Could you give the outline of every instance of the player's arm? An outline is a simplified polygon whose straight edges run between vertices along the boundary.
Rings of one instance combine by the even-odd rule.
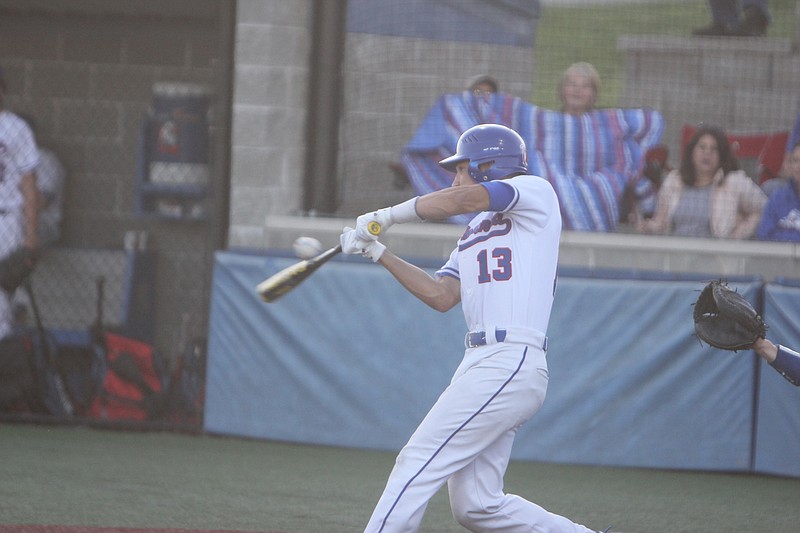
[[[471,185],[448,188],[433,192],[417,198],[414,207],[418,217],[425,220],[443,220],[456,215],[485,211],[490,208],[490,196],[486,187],[480,184]]]
[[[448,276],[432,277],[424,270],[398,257],[388,250],[384,250],[378,262],[382,265],[397,279],[400,284],[421,301],[437,311],[446,312],[460,302],[460,283],[458,279]]]
[[[341,251],[346,254],[360,254],[384,266],[409,292],[434,309],[444,312],[450,309],[460,301],[460,283],[457,278],[449,276],[434,277],[429,275],[426,271],[398,257],[387,250],[385,245],[376,239],[359,239],[356,229],[345,227],[340,237]]]
[[[355,230],[358,238],[362,240],[377,239],[378,235],[385,232],[391,225],[399,223],[418,222],[424,220],[443,220],[456,215],[484,211],[490,208],[491,202],[489,192],[483,184],[472,184],[449,188],[413,198],[399,204],[363,214],[357,218]]]

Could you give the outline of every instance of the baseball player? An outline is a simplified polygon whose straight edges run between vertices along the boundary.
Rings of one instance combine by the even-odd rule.
[[[37,147],[30,129],[22,119],[4,108],[5,82],[0,69],[0,259],[3,259],[20,247],[25,247],[35,251],[38,243],[38,193],[35,170],[39,160]],[[11,295],[0,289],[0,340],[12,332],[12,322]]]
[[[508,127],[493,125],[478,125],[464,132],[458,140],[456,154],[439,162],[443,167],[456,173],[451,187],[358,217],[355,229],[345,228],[340,238],[344,253],[364,255],[386,268],[409,292],[434,309],[444,312],[461,303],[468,328],[464,356],[450,383],[402,449],[365,532],[417,532],[430,498],[447,482],[454,519],[470,531],[587,533],[590,529],[503,490],[503,480],[517,429],[535,414],[544,401],[548,380],[546,333],[554,295],[561,223],[559,204],[553,189],[545,179],[527,175],[526,149],[522,138]],[[442,220],[455,215],[479,212],[468,225],[446,263],[432,276],[391,253],[369,229],[385,231],[393,224],[429,219]]]

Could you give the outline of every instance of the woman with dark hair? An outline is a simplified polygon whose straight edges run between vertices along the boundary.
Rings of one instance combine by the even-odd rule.
[[[704,125],[699,127],[685,147],[680,166],[666,177],[659,191],[656,210],[652,218],[634,222],[639,233],[662,234],[690,237],[745,239],[752,238],[758,226],[762,210],[766,202],[766,196],[754,181],[742,171],[723,130],[714,126]]]

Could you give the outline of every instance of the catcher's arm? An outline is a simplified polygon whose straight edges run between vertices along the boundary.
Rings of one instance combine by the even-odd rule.
[[[754,351],[767,362],[786,379],[795,386],[800,386],[800,353],[780,345],[776,345],[767,339],[759,338],[753,345]]]

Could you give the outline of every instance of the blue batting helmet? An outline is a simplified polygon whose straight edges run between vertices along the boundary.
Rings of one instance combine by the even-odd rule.
[[[469,161],[469,174],[475,182],[483,182],[502,179],[511,175],[527,173],[527,155],[525,143],[519,134],[508,127],[496,124],[482,124],[470,128],[461,135],[457,143],[456,154],[440,161],[440,166],[455,173],[457,163]],[[480,165],[489,162],[493,163],[491,167],[483,171],[478,170]]]

